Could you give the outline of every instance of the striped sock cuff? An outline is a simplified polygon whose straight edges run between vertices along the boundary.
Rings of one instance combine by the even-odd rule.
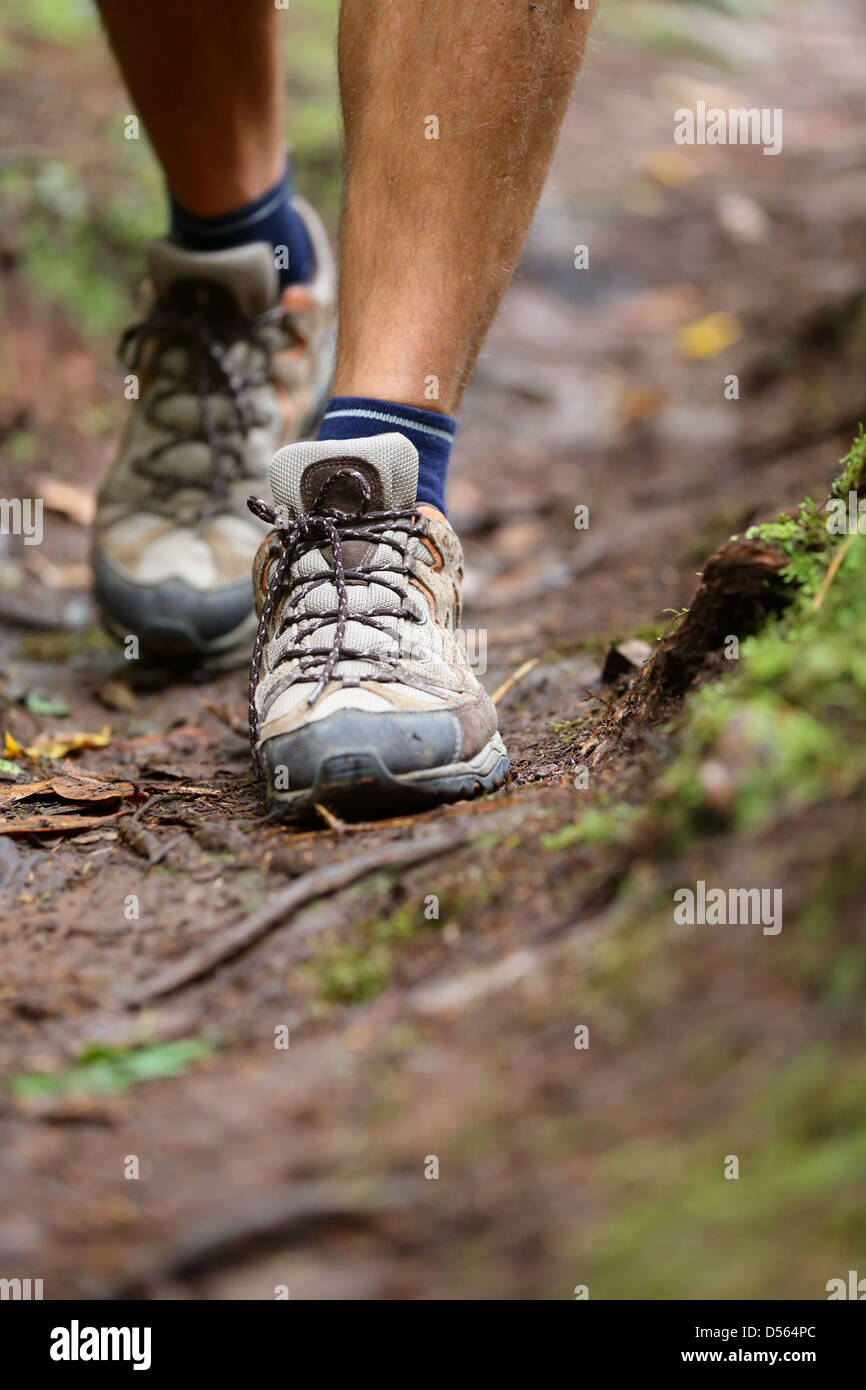
[[[333,397],[328,401],[318,436],[320,440],[357,439],[394,431],[404,434],[415,445],[419,455],[419,475],[417,499],[445,511],[444,491],[450,452],[457,426],[456,420],[446,415],[375,398]]]

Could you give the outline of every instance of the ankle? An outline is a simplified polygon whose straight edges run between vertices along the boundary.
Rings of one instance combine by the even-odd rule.
[[[318,436],[318,440],[337,440],[356,439],[391,433],[401,433],[414,445],[418,456],[417,501],[445,518],[445,488],[449,459],[457,424],[456,420],[446,415],[380,397],[333,396],[327,403]]]
[[[202,215],[181,203],[170,192],[171,240],[187,250],[203,252],[229,249],[255,242],[269,243],[273,249],[281,288],[312,280],[316,267],[315,254],[304,222],[293,204],[291,165],[285,160],[281,175],[254,198],[216,214]]]

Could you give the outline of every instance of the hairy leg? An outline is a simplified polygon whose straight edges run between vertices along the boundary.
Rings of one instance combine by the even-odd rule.
[[[217,215],[254,199],[278,180],[285,164],[285,140],[280,41],[285,15],[269,0],[145,0],[145,4],[121,0],[98,0],[102,18],[129,92],[142,119],[175,199],[190,212],[203,218]]]
[[[572,0],[438,0],[411,4],[342,0],[338,67],[346,133],[347,175],[343,218],[339,340],[335,395],[379,398],[449,413],[455,411],[487,331],[515,267],[551,158],[595,9],[578,9]],[[438,400],[424,393],[430,376],[438,378]]]

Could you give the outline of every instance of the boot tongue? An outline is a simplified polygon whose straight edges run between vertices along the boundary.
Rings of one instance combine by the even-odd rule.
[[[267,243],[253,243],[226,250],[207,252],[188,251],[166,240],[155,240],[148,245],[148,271],[156,296],[191,310],[222,299],[225,305],[246,316],[254,316],[275,305],[279,296],[279,280],[271,249]]]
[[[318,441],[292,445],[277,452],[271,467],[270,478],[274,501],[293,515],[329,507],[348,512],[404,510],[413,506],[417,496],[418,457],[416,447],[403,434],[391,433],[356,440]],[[369,502],[365,496],[364,482],[369,490]]]
[[[348,572],[364,569],[363,583],[360,576],[348,574],[346,595],[351,612],[362,613],[375,593],[377,617],[391,611],[397,619],[404,603],[392,572],[387,577],[385,586],[375,586],[375,566],[391,567],[403,551],[390,546],[386,536],[363,529],[363,517],[366,512],[410,510],[417,498],[418,454],[414,445],[403,434],[389,433],[360,439],[302,442],[287,446],[275,454],[269,475],[275,504],[292,517],[330,507],[348,513],[360,512],[359,525],[343,528],[357,531],[358,538],[343,537],[340,546],[344,569]],[[295,615],[333,614],[340,599],[334,576],[322,578],[322,560],[330,570],[336,563],[332,545],[325,543],[313,549],[306,549],[296,563],[296,576],[311,581],[309,588],[301,586]],[[351,619],[346,626],[346,646],[369,651],[373,629]],[[346,671],[357,677],[376,673],[375,663],[349,663]],[[320,647],[324,638],[319,634],[314,643]]]

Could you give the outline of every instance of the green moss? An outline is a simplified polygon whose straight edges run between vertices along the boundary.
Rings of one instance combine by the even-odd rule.
[[[15,32],[24,32],[38,38],[62,42],[78,41],[98,33],[98,24],[95,9],[87,0],[32,0],[25,9],[9,0],[0,0],[0,22],[3,28]]]
[[[773,522],[750,528],[747,537],[781,549],[789,560],[781,574],[792,591],[787,610],[743,643],[727,677],[689,696],[675,738],[677,756],[655,780],[641,822],[661,831],[670,851],[680,850],[705,831],[727,825],[748,831],[822,800],[849,793],[866,781],[866,544],[861,536],[841,537],[828,531],[825,517],[811,498],[804,501],[794,515],[783,515]],[[843,497],[860,486],[866,471],[866,437],[861,427],[833,486],[833,496]],[[597,843],[604,843],[605,817],[611,813],[602,808]],[[575,829],[562,845],[585,838]]]
[[[576,822],[568,824],[551,833],[541,836],[540,842],[543,848],[551,852],[558,852],[575,844],[581,844],[593,848],[599,848],[626,841],[632,828],[639,816],[639,812],[629,804],[613,803],[603,808],[591,808]]]
[[[795,516],[781,514],[777,521],[750,527],[746,533],[746,540],[756,539],[778,547],[789,557],[789,563],[781,572],[783,579],[810,595],[815,592],[825,572],[833,546],[834,538],[828,533],[824,518],[820,514],[814,500],[806,498]]]
[[[660,780],[659,789],[674,819],[692,821],[717,801],[704,770],[710,760],[721,767],[729,782],[730,803],[724,819],[745,829],[829,796],[845,794],[866,780],[866,541],[856,536],[819,609],[800,602],[786,616],[743,644],[738,668],[726,681],[698,692],[688,703],[677,759]],[[803,587],[804,597],[816,588],[811,577]]]
[[[835,497],[846,497],[850,491],[857,491],[863,482],[866,474],[866,435],[863,424],[860,424],[857,437],[853,443],[850,451],[841,461],[841,472],[833,484],[832,492]]]
[[[96,624],[82,630],[51,632],[38,632],[25,634],[17,644],[15,655],[17,659],[52,663],[64,663],[84,654],[118,650],[118,644]]]
[[[330,940],[323,945],[314,959],[312,967],[314,990],[319,1000],[337,1004],[350,1005],[364,1002],[376,996],[389,983],[397,957],[395,948],[411,940],[424,928],[436,927],[437,922],[424,918],[423,902],[402,904],[389,913],[362,917],[354,927],[350,939]],[[390,890],[392,881],[384,874],[367,884],[367,897],[372,886],[378,879],[381,891]],[[364,900],[355,894],[355,901],[359,904]]]
[[[373,998],[385,988],[391,975],[392,957],[387,945],[381,944],[365,944],[342,944],[326,947],[318,958],[316,966],[317,988],[321,998],[332,1003],[349,1005],[361,1003]]]
[[[608,1154],[599,1177],[608,1214],[594,1231],[589,1268],[584,1270],[593,1297],[644,1297],[662,1299],[825,1297],[826,1280],[848,1270],[850,1255],[866,1238],[866,1219],[861,1198],[861,1176],[866,1154],[866,1123],[861,1106],[866,1067],[823,1048],[803,1050],[785,1069],[756,1088],[736,1115],[686,1147],[641,1143],[623,1146]],[[739,1160],[739,1178],[724,1177],[725,1159],[733,1153]]]
[[[746,533],[746,539],[757,539],[779,547],[789,558],[789,563],[782,572],[783,579],[797,588],[802,599],[812,597],[816,592],[840,539],[828,530],[826,517],[811,498],[805,498],[795,515],[781,514],[776,521],[751,527]],[[831,487],[832,497],[847,499],[849,492],[856,492],[862,483],[866,469],[866,437],[861,423],[851,450],[840,462],[840,472]]]

